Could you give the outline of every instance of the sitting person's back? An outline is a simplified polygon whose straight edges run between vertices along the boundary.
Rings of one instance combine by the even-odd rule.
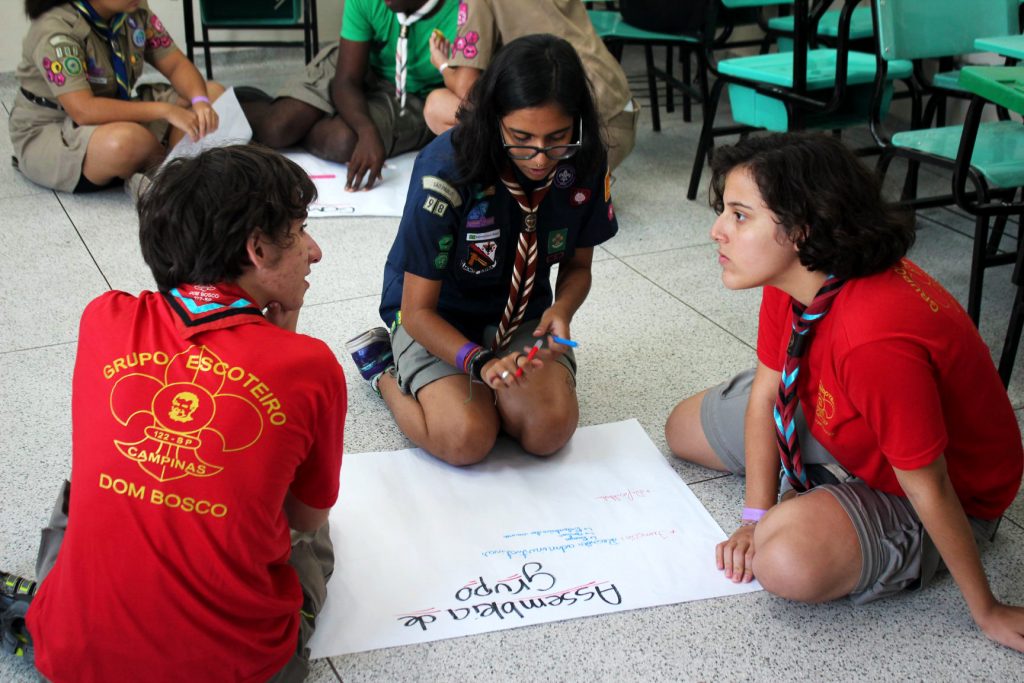
[[[168,680],[264,681],[292,665],[305,641],[299,640],[300,610],[315,612],[333,560],[325,523],[327,511],[336,502],[347,396],[341,368],[326,343],[293,332],[310,265],[320,259],[320,249],[302,228],[314,188],[298,166],[260,148],[226,148],[172,164],[143,197],[140,212],[143,251],[160,288],[137,296],[112,291],[91,302],[82,318],[73,387],[73,491],[67,517],[71,520],[56,562],[27,613],[38,667],[51,680]],[[313,542],[299,542],[293,551],[290,530],[318,533]],[[300,625],[307,639],[313,623]]]

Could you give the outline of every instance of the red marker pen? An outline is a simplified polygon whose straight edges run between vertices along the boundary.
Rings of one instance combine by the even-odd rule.
[[[527,355],[527,362],[532,361],[543,344],[543,338],[536,340],[534,346],[530,350]],[[519,366],[515,374],[517,378],[523,376],[523,367]]]

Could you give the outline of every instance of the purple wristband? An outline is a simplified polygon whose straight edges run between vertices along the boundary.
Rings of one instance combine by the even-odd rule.
[[[747,507],[744,506],[741,517],[741,521],[750,521],[755,522],[760,521],[762,517],[766,514],[767,510]]]
[[[210,100],[207,96],[202,95],[191,98],[191,104],[194,105],[199,102],[203,102],[209,104],[210,104]]]
[[[476,350],[482,348],[481,346],[472,342],[468,342],[461,347],[456,356],[456,367],[466,373],[466,362],[469,355]]]

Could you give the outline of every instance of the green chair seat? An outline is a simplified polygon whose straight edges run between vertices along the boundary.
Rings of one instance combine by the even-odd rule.
[[[945,72],[940,72],[935,74],[932,80],[933,85],[951,91],[963,92],[963,88],[959,83],[960,70],[953,70]]]
[[[1024,66],[973,66],[962,69],[960,77],[960,85],[966,90],[982,97],[989,101],[1018,113],[1024,113]]]
[[[652,32],[632,26],[623,20],[621,15],[618,11],[604,10],[588,10],[588,14],[598,36],[604,40],[614,40],[656,43],[677,43],[700,44],[700,39],[697,35]]]
[[[851,40],[867,39],[874,35],[871,12],[870,7],[861,7],[855,9],[852,14],[849,36]],[[833,10],[825,13],[819,22],[817,33],[821,37],[838,38],[840,10]],[[785,33],[792,33],[794,29],[794,16],[775,17],[769,20],[768,25],[769,29]]]
[[[976,50],[994,52],[1005,57],[1020,60],[1024,60],[1024,35],[1013,35],[1009,36],[999,36],[995,37],[979,38],[974,41],[974,46]]]
[[[981,124],[971,164],[993,187],[1010,188],[1024,185],[1024,133],[1021,123],[1014,121],[999,121]],[[891,141],[894,146],[927,153],[953,161],[957,155],[963,130],[961,125],[907,131],[894,134]]]
[[[733,77],[789,88],[793,87],[793,52],[740,57],[719,61],[718,66],[721,73]],[[817,49],[807,51],[807,89],[814,90],[832,88],[835,82],[836,52],[830,49]],[[853,85],[872,83],[875,77],[876,61],[874,55],[858,52],[849,52],[847,83]],[[911,62],[904,60],[896,60],[889,63],[888,76],[891,80],[910,77],[913,69]]]

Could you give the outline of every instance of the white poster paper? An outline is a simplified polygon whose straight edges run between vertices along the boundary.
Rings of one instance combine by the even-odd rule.
[[[714,548],[726,535],[649,439],[637,420],[580,428],[567,446],[551,458],[528,457],[514,443],[502,440],[484,463],[466,468],[450,467],[419,449],[380,453],[346,454],[342,470],[340,498],[329,518],[337,563],[310,647],[316,658],[518,627],[527,625],[760,590],[758,584],[732,584],[715,567]]]
[[[318,198],[309,208],[309,218],[345,216],[402,216],[413,167],[417,152],[410,152],[388,160],[382,170],[382,178],[371,189],[352,192],[346,191],[347,165],[330,162],[298,150],[286,150],[284,155],[302,167],[313,180],[317,188]]]
[[[172,159],[180,157],[193,157],[208,149],[235,144],[246,144],[252,140],[252,131],[238,101],[233,88],[229,88],[213,102],[212,107],[217,112],[219,120],[217,129],[197,141],[193,141],[186,135],[169,152],[163,163],[165,164]]]

